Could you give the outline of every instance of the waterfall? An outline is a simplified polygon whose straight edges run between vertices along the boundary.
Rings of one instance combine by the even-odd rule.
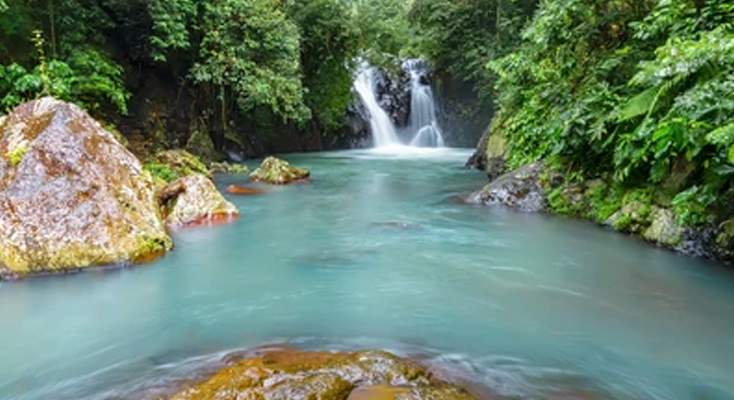
[[[413,147],[444,147],[445,143],[440,129],[437,122],[434,98],[431,87],[425,80],[428,67],[424,60],[408,60],[403,64],[403,69],[410,74],[411,90],[411,107],[409,123],[405,129],[401,129],[401,136],[409,138],[407,142]],[[375,148],[404,146],[398,135],[397,130],[392,120],[387,113],[379,104],[377,98],[377,69],[365,65],[359,71],[353,86],[361,98],[364,106],[369,114],[368,117]]]
[[[424,82],[427,66],[425,62],[421,60],[407,60],[402,67],[410,73],[411,83],[411,107],[410,124],[408,128],[412,138],[410,145],[418,147],[444,147],[445,143],[440,129],[437,122],[434,99],[431,87],[427,82]]]
[[[369,122],[374,141],[375,147],[388,147],[402,145],[397,135],[395,127],[387,113],[380,107],[377,101],[375,90],[375,78],[376,70],[373,68],[363,68],[358,74],[357,78],[354,84],[355,89],[361,97],[364,105],[369,113]]]

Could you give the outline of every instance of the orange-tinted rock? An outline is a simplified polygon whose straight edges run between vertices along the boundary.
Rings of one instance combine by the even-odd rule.
[[[228,194],[245,195],[255,195],[267,193],[263,189],[249,187],[238,185],[230,185],[226,190]]]
[[[176,180],[161,191],[170,196],[164,205],[166,212],[165,222],[169,227],[192,226],[199,226],[211,223],[231,220],[239,215],[237,208],[223,197],[216,188],[211,180],[202,174],[192,174]]]
[[[44,98],[18,106],[0,125],[0,278],[14,278],[36,274],[60,272],[94,266],[145,261],[170,249],[172,243],[162,223],[151,176],[144,171],[139,161],[108,132],[77,106],[49,98]]]
[[[463,390],[432,378],[424,368],[382,351],[344,352],[309,352],[291,349],[276,349],[261,354],[237,360],[235,364],[219,372],[207,382],[183,391],[174,396],[172,400],[201,400],[224,399],[253,400],[271,399],[294,400],[429,400],[473,400],[471,396]]]

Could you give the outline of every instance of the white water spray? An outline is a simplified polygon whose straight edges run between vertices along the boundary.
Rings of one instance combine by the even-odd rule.
[[[387,114],[379,105],[376,98],[375,81],[376,70],[373,68],[365,68],[360,71],[354,84],[356,90],[362,99],[364,105],[367,109],[370,115],[369,121],[374,141],[375,147],[392,147],[402,145],[397,136],[395,128],[390,118]]]
[[[419,60],[408,60],[403,67],[411,74],[411,112],[409,124],[403,132],[408,139],[407,141],[411,147],[444,147],[445,143],[440,129],[437,122],[434,99],[431,87],[422,81],[422,75],[426,69],[425,63]],[[359,72],[355,81],[354,86],[369,114],[369,121],[375,148],[388,148],[405,147],[398,135],[395,125],[385,110],[378,104],[376,85],[377,69],[369,67],[364,67]]]
[[[419,61],[406,61],[404,68],[409,71],[411,78],[411,109],[410,124],[408,128],[412,138],[410,145],[417,147],[444,147],[445,143],[437,121],[435,109],[435,104],[431,87],[422,82],[422,70],[426,67]]]

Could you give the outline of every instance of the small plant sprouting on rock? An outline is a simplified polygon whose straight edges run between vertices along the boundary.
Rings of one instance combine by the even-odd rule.
[[[25,155],[29,150],[25,145],[18,145],[6,153],[6,156],[12,166],[16,166],[21,163]]]

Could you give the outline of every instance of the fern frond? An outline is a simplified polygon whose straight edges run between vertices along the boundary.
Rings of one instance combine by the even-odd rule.
[[[631,98],[616,114],[616,118],[617,122],[625,122],[636,118],[643,115],[648,114],[651,108],[654,104],[657,97],[658,87],[652,87]]]

